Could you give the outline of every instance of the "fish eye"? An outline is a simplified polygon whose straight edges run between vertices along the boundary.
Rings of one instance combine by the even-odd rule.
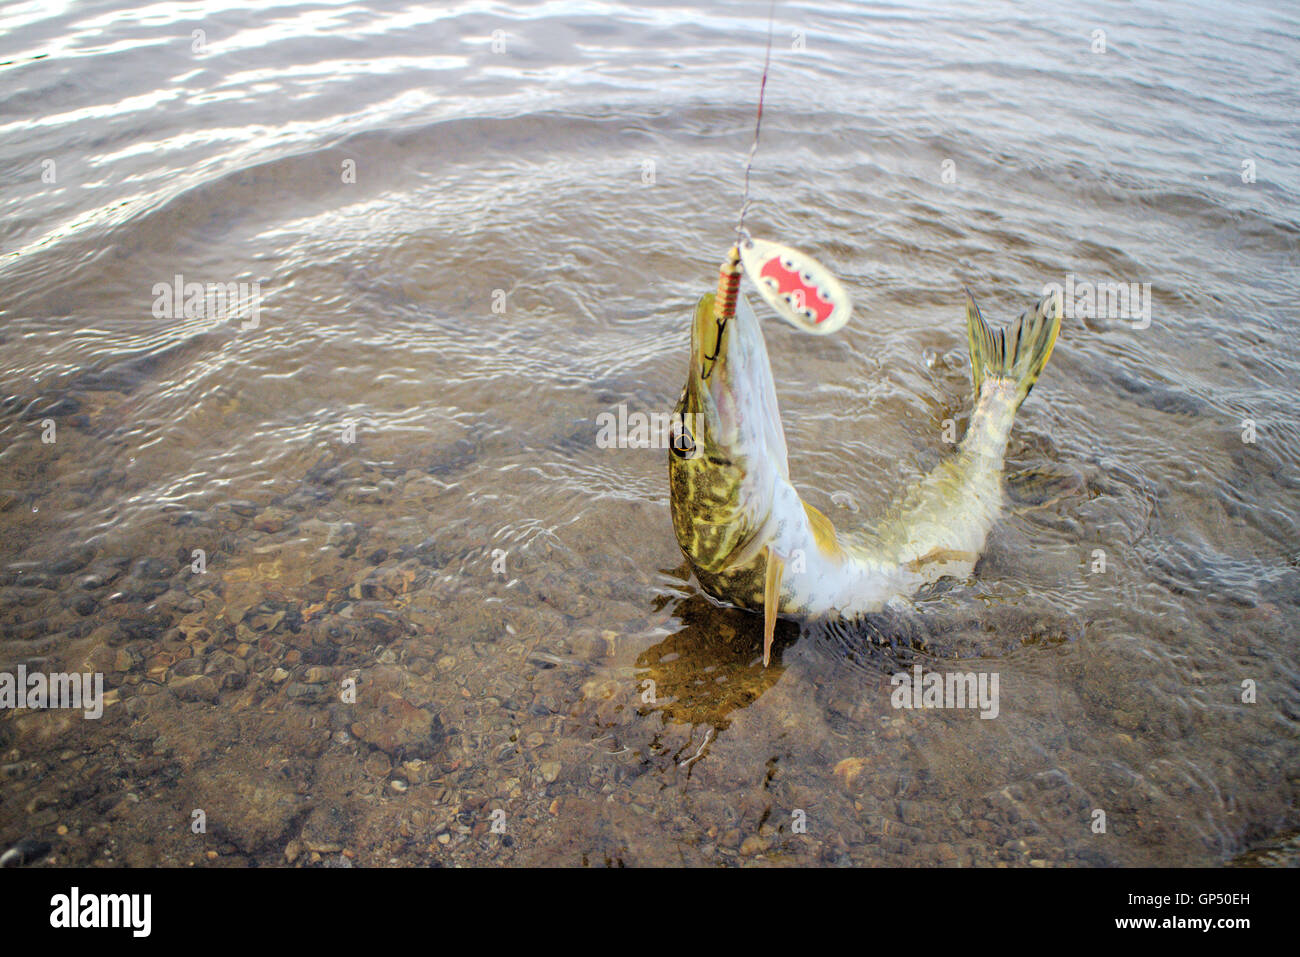
[[[674,423],[670,437],[670,447],[674,455],[683,458],[689,457],[695,452],[696,446],[693,436],[685,424]]]

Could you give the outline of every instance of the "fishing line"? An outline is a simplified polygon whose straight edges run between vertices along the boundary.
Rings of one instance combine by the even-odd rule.
[[[737,238],[736,242],[737,246],[748,236],[744,229],[744,220],[750,204],[750,177],[759,142],[763,112],[765,89],[769,74],[774,26],[774,13],[776,0],[772,0],[769,9],[769,22],[765,58],[760,83],[754,135],[746,163],[741,208],[736,232]]]
[[[766,87],[771,65],[776,0],[770,3],[766,49],[760,83],[753,140],[746,162],[741,206],[736,227],[736,239],[721,265],[713,308],[716,336],[712,351],[703,355],[702,379],[708,380],[722,351],[724,333],[737,305],[742,273],[747,273],[761,296],[782,318],[803,331],[823,335],[836,331],[848,321],[852,307],[847,293],[836,277],[809,255],[791,247],[752,237],[745,228],[745,218],[751,204],[751,184],[752,170],[760,140]]]
[[[736,240],[718,270],[718,292],[714,296],[714,347],[703,355],[702,379],[710,378],[723,351],[723,338],[740,298],[741,273],[748,273],[758,292],[783,320],[804,332],[825,335],[841,328],[853,313],[853,305],[840,281],[812,257],[789,246],[752,237],[745,228],[745,216],[750,206],[750,178],[754,171],[754,157],[758,155],[758,141],[763,129],[763,99],[767,92],[767,76],[772,67],[772,39],[776,25],[776,0],[772,0],[767,12],[767,50],[763,57],[763,74],[758,83],[758,108],[754,118],[754,139],[745,162],[745,184],[736,225]]]
[[[750,205],[750,179],[760,137],[765,89],[769,73],[774,26],[775,0],[771,1],[769,8],[769,19],[765,57],[761,76],[753,140],[746,162],[741,206],[736,229],[736,241],[720,269],[718,287],[714,304],[714,313],[716,333],[713,352],[702,357],[710,364],[702,372],[702,379],[709,379],[720,351],[727,322],[734,314],[741,278],[741,244],[747,241],[752,245],[752,240],[744,227],[745,216]]]

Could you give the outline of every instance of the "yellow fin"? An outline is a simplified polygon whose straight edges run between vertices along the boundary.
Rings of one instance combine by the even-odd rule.
[[[764,667],[768,667],[780,601],[780,587],[786,561],[774,554],[769,546],[767,553],[764,594],[764,638],[763,661]]]
[[[830,519],[814,507],[803,501],[803,507],[809,520],[815,543],[823,554],[829,557],[837,557],[841,555],[842,550],[838,542],[837,535]]]
[[[984,383],[988,378],[1005,379],[1014,384],[1017,408],[1027,396],[1047,363],[1059,334],[1063,312],[1063,304],[1059,290],[1042,298],[1032,311],[1026,310],[1006,329],[994,329],[987,324],[968,289],[966,295],[967,328],[974,396],[978,400]]]

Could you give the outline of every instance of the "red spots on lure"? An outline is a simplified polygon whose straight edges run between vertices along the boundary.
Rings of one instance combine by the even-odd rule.
[[[759,273],[760,280],[771,280],[780,295],[789,297],[797,310],[810,310],[816,323],[820,324],[830,317],[833,310],[833,303],[817,287],[808,283],[798,269],[791,263],[785,263],[780,255],[766,260]]]

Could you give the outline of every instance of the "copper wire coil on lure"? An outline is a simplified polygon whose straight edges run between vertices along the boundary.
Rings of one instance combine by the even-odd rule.
[[[715,316],[719,321],[725,321],[734,315],[735,304],[738,296],[741,276],[739,251],[733,246],[720,269],[717,295],[714,306]]]
[[[713,305],[713,314],[717,329],[713,354],[704,355],[705,361],[715,361],[722,344],[726,323],[734,317],[741,279],[740,258],[737,248],[733,247],[721,266],[719,272],[718,286]]]

